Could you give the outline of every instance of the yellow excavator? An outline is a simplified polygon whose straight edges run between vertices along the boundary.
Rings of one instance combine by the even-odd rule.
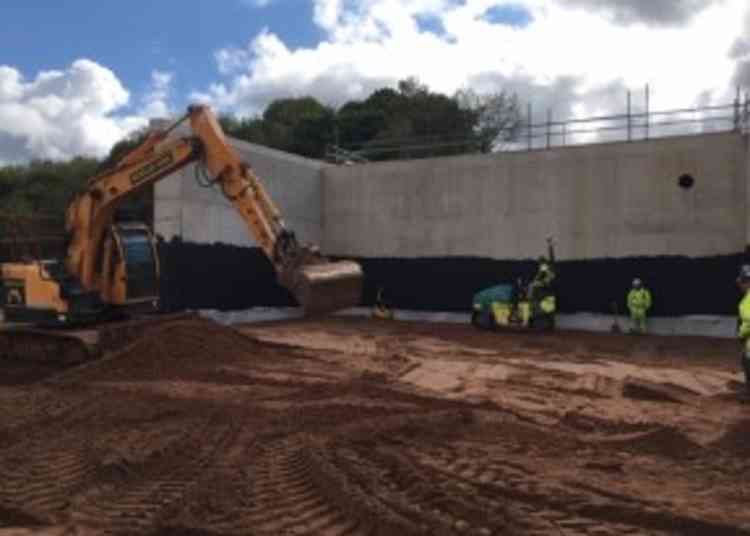
[[[115,213],[126,197],[194,162],[196,170],[218,187],[244,220],[250,233],[275,267],[278,282],[292,293],[307,315],[324,314],[359,304],[362,287],[362,270],[357,263],[349,261],[332,262],[322,256],[316,246],[301,245],[285,224],[278,209],[259,180],[228,143],[214,113],[207,106],[190,106],[186,115],[165,130],[149,134],[141,144],[112,167],[89,180],[85,189],[69,205],[66,215],[67,256],[64,260],[21,259],[0,265],[0,298],[4,319],[0,333],[0,356],[23,353],[44,344],[47,352],[59,353],[72,347],[92,349],[105,339],[116,337],[116,332],[139,331],[150,320],[132,319],[136,315],[159,310],[159,262],[155,238],[149,226],[139,223],[115,223]],[[184,121],[190,121],[191,136],[181,136],[172,133]],[[111,320],[124,316],[133,320],[127,322]]]

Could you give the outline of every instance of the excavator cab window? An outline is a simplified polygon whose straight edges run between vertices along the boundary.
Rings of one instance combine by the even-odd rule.
[[[117,268],[121,261],[122,256],[121,255],[119,243],[112,234],[108,234],[103,250],[105,251],[103,256],[108,257],[105,263],[108,271],[107,277],[110,282],[114,282]]]
[[[64,264],[58,260],[41,260],[39,266],[41,279],[46,280],[52,280],[61,281],[67,276]]]
[[[156,257],[154,246],[150,231],[145,228],[118,229],[119,240],[122,250],[121,252],[126,265],[127,283],[127,300],[155,299],[158,295],[158,273]]]

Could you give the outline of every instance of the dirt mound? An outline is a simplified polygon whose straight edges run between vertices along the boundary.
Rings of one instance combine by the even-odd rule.
[[[649,431],[653,426],[647,423],[630,423],[602,418],[592,415],[586,415],[574,412],[568,412],[563,417],[559,423],[579,432],[613,436],[619,435],[643,433]]]
[[[238,361],[245,361],[257,353],[257,344],[232,329],[196,316],[184,319],[147,326],[132,345],[109,359],[104,359],[66,375],[67,379],[78,378],[93,381],[142,380],[152,378],[164,380],[172,376],[186,376],[213,363],[220,362],[226,365]]]
[[[99,536],[103,533],[94,529],[86,529],[79,527],[53,527],[27,528],[16,528],[0,529],[0,536]]]
[[[689,396],[679,404],[653,404],[653,391],[639,391],[634,397],[594,396],[558,387],[576,373],[540,374],[532,365],[525,380],[499,373],[502,367],[566,359],[560,338],[548,356],[542,344],[526,350],[511,336],[495,336],[483,343],[495,349],[477,356],[475,332],[456,328],[436,344],[444,327],[342,321],[292,322],[280,326],[273,345],[196,317],[150,327],[126,350],[57,375],[42,384],[0,386],[0,526],[65,527],[106,534],[186,534],[206,536],[304,534],[331,536],[370,536],[381,534],[600,536],[622,534],[749,534],[739,527],[750,522],[744,477],[748,463],[740,444],[747,422],[729,430],[721,463],[715,463],[715,449],[700,449],[686,428],[724,426],[737,410],[720,400]],[[440,348],[407,357],[425,363],[459,363],[471,373],[496,372],[482,402],[455,392],[431,392],[403,382],[390,364],[406,339],[411,348]],[[373,348],[365,357],[343,349],[326,349],[326,339],[348,330],[352,348]],[[377,329],[384,344],[366,345]],[[280,345],[296,333],[297,347]],[[523,396],[539,400],[536,404],[520,404]],[[589,359],[572,353],[569,361]]]
[[[606,439],[608,445],[617,447],[622,450],[641,454],[645,454],[674,459],[693,458],[703,453],[705,449],[693,441],[680,431],[671,427],[659,426],[650,430],[617,436]]]
[[[650,382],[642,379],[628,377],[623,381],[622,388],[622,395],[626,398],[630,398],[643,401],[682,403],[687,397],[698,396],[696,393],[684,387],[672,384]]]
[[[31,527],[44,525],[40,520],[25,512],[18,510],[14,510],[6,508],[0,507],[0,536],[5,527],[22,526]]]
[[[745,457],[750,455],[750,419],[738,422],[730,426],[724,435],[717,441],[710,446],[716,448],[724,450],[736,455]]]

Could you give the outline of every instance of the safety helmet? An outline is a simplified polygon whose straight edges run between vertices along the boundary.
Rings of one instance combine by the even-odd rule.
[[[742,283],[746,283],[750,282],[750,265],[746,264],[741,267],[739,275],[737,279],[737,281]]]
[[[632,286],[636,288],[638,288],[642,286],[642,282],[640,278],[635,278],[632,282]]]

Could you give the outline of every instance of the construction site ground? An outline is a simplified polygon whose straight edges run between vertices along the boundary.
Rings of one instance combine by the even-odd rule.
[[[227,328],[196,317],[161,323],[123,350],[99,360],[73,366],[3,362],[0,371],[0,535],[126,534],[247,535],[401,535],[424,534],[587,536],[623,535],[750,535],[750,407],[741,394],[737,342],[694,338],[660,338],[565,332],[546,334],[481,332],[467,326],[335,318],[316,321],[289,321]]]

